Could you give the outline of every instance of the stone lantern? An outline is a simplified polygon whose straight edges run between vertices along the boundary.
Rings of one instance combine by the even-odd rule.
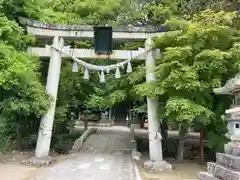
[[[200,180],[221,180],[219,179],[225,180],[229,179],[234,180],[240,180],[240,72],[232,79],[228,80],[224,86],[220,88],[214,89],[215,94],[230,95],[233,97],[233,102],[230,109],[226,110],[222,119],[227,120],[227,124],[228,132],[226,135],[230,140],[224,147],[226,153],[216,153],[216,162],[208,162],[207,167],[207,172],[202,172],[198,175]]]
[[[227,120],[228,125],[227,123],[228,133],[225,135],[232,141],[239,141],[240,143],[240,74],[238,74],[235,78],[228,80],[226,84],[223,87],[215,89],[214,90],[215,93],[218,94],[232,95],[233,99],[233,102],[230,108],[225,111],[225,114],[224,119]]]

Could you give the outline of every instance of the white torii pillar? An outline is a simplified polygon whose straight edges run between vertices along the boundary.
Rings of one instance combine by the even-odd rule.
[[[52,131],[55,113],[56,102],[58,90],[59,81],[60,77],[61,65],[61,52],[58,51],[53,48],[51,48],[51,56],[49,64],[47,80],[46,89],[47,93],[51,96],[52,100],[50,105],[45,115],[42,117],[39,129],[37,144],[35,154],[35,156],[39,158],[43,157],[47,157],[49,154],[51,141]],[[61,49],[64,47],[64,41],[62,37],[55,36],[53,40],[53,46],[58,48]]]
[[[145,162],[144,164],[145,168],[150,169],[155,171],[159,171],[168,169],[172,169],[172,168],[171,164],[170,164],[165,161],[163,161],[162,148],[162,141],[159,133],[158,132],[160,128],[160,121],[157,116],[158,103],[158,99],[153,97],[147,97],[147,106],[148,122],[149,144],[149,152],[150,160]],[[145,63],[146,67],[146,81],[147,83],[154,82],[156,81],[156,77],[155,73],[156,67],[157,50],[156,49],[152,49],[152,45],[153,43],[151,38],[148,38],[145,42],[146,59]]]

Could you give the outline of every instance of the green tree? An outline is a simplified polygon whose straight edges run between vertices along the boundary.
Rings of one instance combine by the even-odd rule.
[[[186,17],[190,15],[191,16],[202,11],[207,9],[211,9],[218,12],[221,11],[232,12],[237,11],[237,9],[239,6],[239,1],[237,0],[181,0],[183,1],[178,1],[178,3],[179,11],[180,11],[182,15]]]
[[[17,20],[17,17],[20,16],[27,17],[33,19],[39,19],[44,15],[42,10],[43,10],[45,0],[1,0],[0,3],[0,11],[6,16],[11,19],[13,19]]]
[[[98,24],[112,24],[118,21],[122,24],[126,19],[136,14],[133,7],[131,2],[126,0],[102,0],[100,4],[98,0],[72,0],[68,1],[64,0],[49,0],[45,2],[45,7],[43,11],[46,15],[42,20],[50,22],[62,23],[71,24],[89,24],[93,25]]]
[[[44,88],[40,83],[38,70],[40,65],[38,59],[30,56],[25,53],[16,51],[13,47],[4,44],[0,44],[1,48],[0,54],[1,58],[0,65],[0,87],[1,91],[0,102],[0,122],[1,126],[0,137],[2,145],[16,140],[17,146],[18,148],[22,148],[21,144],[22,138],[27,137],[37,132],[36,128],[30,127],[34,124],[38,123],[40,117],[45,111],[49,103],[47,95]],[[28,132],[26,132],[26,128],[28,128]]]
[[[158,96],[164,105],[164,117],[179,124],[180,138],[178,152],[178,160],[183,160],[183,147],[184,149],[183,139],[188,126],[196,122],[200,122],[203,124],[208,124],[213,121],[222,121],[216,111],[214,111],[217,105],[214,101],[215,97],[212,92],[213,88],[223,85],[226,80],[234,75],[238,71],[240,59],[237,55],[239,51],[239,33],[236,29],[232,28],[232,19],[237,15],[234,13],[226,13],[222,12],[216,13],[210,10],[208,10],[194,16],[189,23],[182,21],[177,27],[175,19],[167,21],[166,25],[175,30],[154,39],[155,47],[161,49],[162,56],[158,61],[158,65],[156,70],[157,78],[157,82],[153,84],[145,84],[138,85],[135,89],[139,94],[151,96]],[[180,29],[178,31],[176,27]]]
[[[0,135],[1,143],[0,148],[8,148],[17,146],[17,148],[22,148],[23,139],[37,133],[40,116],[44,113],[49,103],[49,98],[45,92],[45,89],[40,82],[40,76],[39,72],[40,66],[40,62],[38,58],[31,56],[24,52],[26,49],[27,45],[34,43],[34,38],[24,34],[24,29],[15,22],[11,14],[19,5],[17,1],[0,1],[0,44],[1,48],[0,53],[0,124],[1,128]],[[26,7],[25,1],[22,8]]]

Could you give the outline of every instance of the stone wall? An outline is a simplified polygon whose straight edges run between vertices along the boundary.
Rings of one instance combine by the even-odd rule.
[[[240,144],[235,142],[231,142],[225,145],[225,153],[216,153],[216,162],[208,162],[207,167],[207,172],[201,172],[199,175],[199,179],[202,180],[240,180]]]

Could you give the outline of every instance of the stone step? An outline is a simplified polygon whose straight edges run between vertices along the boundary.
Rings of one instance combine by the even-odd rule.
[[[234,156],[240,156],[240,144],[238,143],[229,142],[228,144],[225,144],[224,149],[225,147],[225,152],[226,154],[230,154]]]
[[[240,171],[240,156],[234,156],[230,154],[222,153],[216,153],[216,163],[222,165],[223,165],[232,169],[236,169],[236,170]]]
[[[77,121],[76,120],[75,125],[84,125],[84,122],[82,121]],[[99,122],[88,122],[88,126],[94,126]]]
[[[231,179],[232,180],[240,180],[240,172],[238,172],[229,168],[225,167],[222,165],[211,162],[208,162],[207,165],[207,169],[208,169],[207,171],[208,173],[213,175],[213,176],[218,178],[222,180],[227,180]]]
[[[200,172],[199,175],[199,180],[221,180],[219,179],[218,178],[213,176],[213,175],[206,172]]]
[[[111,123],[100,123],[95,126],[102,127],[112,127],[114,125]]]

